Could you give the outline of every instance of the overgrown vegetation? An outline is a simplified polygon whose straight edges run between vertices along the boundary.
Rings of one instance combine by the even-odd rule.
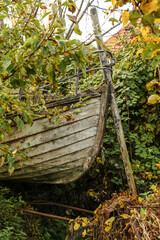
[[[91,229],[90,233],[84,228],[78,238],[99,239],[142,239],[155,239],[160,238],[159,233],[160,219],[159,212],[155,211],[159,205],[160,190],[155,184],[159,185],[160,163],[160,99],[159,95],[160,77],[160,71],[157,67],[160,60],[160,43],[159,22],[160,14],[158,1],[153,0],[149,1],[132,1],[133,11],[122,11],[123,26],[130,20],[132,24],[140,29],[137,36],[132,39],[132,43],[123,42],[123,49],[115,54],[116,60],[116,65],[113,72],[113,79],[127,144],[138,191],[142,197],[147,195],[146,199],[136,198],[128,195],[119,196],[115,194],[111,200],[105,201],[110,198],[113,192],[124,192],[127,187],[126,179],[120,154],[119,148],[112,118],[109,112],[102,150],[100,154],[89,173],[76,183],[67,185],[64,192],[64,186],[56,186],[53,192],[56,196],[56,202],[60,199],[69,204],[94,210],[98,204],[104,202],[95,212],[94,220],[89,218],[77,218],[71,230],[78,230],[79,227],[87,225]],[[46,108],[43,94],[38,88],[43,85],[50,84],[48,91],[54,97],[64,95],[73,94],[75,90],[75,79],[58,85],[58,81],[66,75],[73,75],[79,67],[86,77],[80,78],[79,90],[84,90],[88,88],[98,88],[103,77],[101,72],[85,74],[86,67],[90,68],[99,67],[98,56],[92,55],[90,48],[85,48],[79,40],[70,40],[70,30],[80,35],[81,31],[78,26],[78,20],[69,15],[72,26],[67,32],[65,19],[62,15],[63,10],[67,9],[72,15],[76,12],[76,5],[74,1],[70,0],[62,2],[58,1],[50,4],[46,4],[40,0],[36,1],[29,0],[23,1],[15,1],[5,0],[0,2],[0,117],[0,141],[1,167],[8,162],[10,175],[14,170],[14,164],[17,156],[25,160],[27,156],[17,148],[12,150],[8,145],[3,143],[6,132],[11,133],[13,125],[17,125],[18,130],[22,129],[25,123],[32,124],[34,116],[42,111],[50,114]],[[15,198],[11,191],[5,187],[0,189],[0,239],[5,240],[33,239],[52,240],[50,239],[64,240],[66,233],[67,222],[45,220],[41,217],[27,216],[21,215],[21,210],[25,203],[20,196]],[[116,1],[112,0],[113,7],[108,9],[106,13],[116,10],[130,1]],[[14,95],[17,88],[21,88],[21,95]],[[35,94],[39,99],[40,105],[35,103]],[[52,114],[56,116],[57,112],[53,110]],[[151,187],[154,193],[150,195]],[[140,17],[142,22],[137,23]],[[21,96],[26,101],[21,101]]]
[[[24,208],[30,208],[30,206],[25,203],[20,194],[18,197],[14,196],[10,189],[6,187],[0,187],[0,240],[26,240],[30,239],[35,240],[50,240],[55,239],[60,240],[64,240],[67,233],[68,222],[60,220],[52,219],[49,218],[47,219],[43,217],[31,215],[25,215],[22,210]]]
[[[27,235],[25,231],[25,222],[23,218],[21,216],[21,212],[20,214],[21,209],[24,204],[24,202],[19,195],[18,199],[14,197],[9,189],[4,187],[5,188],[0,187],[0,239],[4,240],[11,239],[15,240],[18,239],[23,240],[27,239]]]
[[[139,239],[160,239],[160,214],[158,210],[160,203],[160,188],[154,187],[151,193],[144,199],[133,196],[126,192],[119,195],[114,194],[111,200],[107,200],[95,210],[93,219],[86,218],[82,218],[78,217],[75,221],[71,223],[70,232],[66,239],[69,240],[79,240],[86,239],[90,240],[93,239],[97,240],[128,239],[132,239],[130,240]]]
[[[158,78],[158,72],[152,67],[152,61],[144,61],[140,55],[135,55],[138,49],[133,44],[124,43],[124,45],[117,57],[117,64],[116,64],[113,76],[114,84],[117,97],[117,101],[120,111],[122,121],[131,161],[136,180],[137,187],[140,192],[144,190],[146,191],[148,187],[159,180],[159,175],[160,171],[157,167],[160,157],[159,143],[160,141],[159,134],[160,130],[159,119],[160,115],[159,108],[159,104],[152,105],[148,104],[148,98],[151,93],[147,91],[146,86],[153,78]],[[110,176],[113,183],[124,190],[123,186],[125,186],[124,181],[125,175],[123,171],[123,167],[120,155],[119,147],[116,140],[116,134],[113,125],[113,121],[110,116],[107,122],[106,133],[104,139],[105,155],[109,163],[109,167],[108,176]]]

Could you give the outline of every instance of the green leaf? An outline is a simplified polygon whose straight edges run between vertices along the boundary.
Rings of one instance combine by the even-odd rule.
[[[10,72],[17,66],[13,63],[11,63],[7,68],[6,70],[9,72]]]
[[[45,46],[44,45],[42,52],[43,50],[43,55],[44,57],[48,57],[50,54],[49,49]]]
[[[11,60],[8,59],[4,61],[3,64],[3,68],[6,69],[7,69],[7,67],[11,64]]]
[[[4,137],[4,135],[1,131],[0,133],[0,139],[3,143]]]
[[[59,70],[60,72],[64,72],[65,71],[67,66],[65,61],[63,60],[62,60],[59,65]]]
[[[41,19],[41,20],[45,18],[45,17],[51,13],[52,12],[48,12],[44,13],[44,14]]]
[[[48,74],[48,79],[51,84],[54,84],[52,83],[56,84],[57,87],[56,76],[55,72],[55,68],[54,64],[49,63],[47,66]]]
[[[31,125],[33,122],[33,118],[26,113],[23,113],[22,117],[23,117],[24,122],[25,122]]]
[[[75,24],[74,28],[74,32],[79,35],[82,35],[82,33],[80,29],[79,28],[78,24]]]
[[[132,25],[136,26],[137,22],[137,21],[141,16],[141,14],[137,11],[131,11],[129,14],[129,19]]]
[[[146,214],[147,212],[147,210],[142,208],[140,210],[140,215],[142,216]]]
[[[50,51],[52,55],[55,53],[55,50],[53,46],[53,42],[52,41],[48,41],[48,46]]]
[[[14,118],[15,123],[16,122],[18,129],[19,130],[21,130],[24,126],[24,122],[19,118],[21,117],[17,116],[15,117]]]
[[[65,19],[61,17],[58,17],[57,20],[61,25],[65,27],[66,26]]]
[[[3,0],[5,3],[10,4],[12,2],[8,0]]]
[[[59,43],[60,47],[62,47],[62,49],[65,45],[66,41],[64,40],[60,40]]]
[[[144,26],[152,26],[154,22],[155,19],[154,18],[151,14],[144,14],[141,22],[142,22]]]
[[[109,21],[116,22],[118,22],[118,20],[114,18],[110,18]]]

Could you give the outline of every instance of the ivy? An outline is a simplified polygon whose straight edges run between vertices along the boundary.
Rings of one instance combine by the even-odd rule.
[[[155,69],[153,68],[152,61],[144,61],[141,56],[136,56],[137,47],[134,49],[132,44],[124,43],[123,49],[117,55],[117,63],[114,70],[113,79],[117,97],[117,101],[119,108],[124,130],[132,166],[139,191],[144,191],[144,186],[148,187],[154,183],[159,179],[159,171],[157,167],[160,158],[159,141],[160,143],[159,132],[159,118],[160,114],[158,105],[154,106],[150,106],[147,101],[149,96],[146,86],[153,78],[155,75]],[[120,151],[118,146],[112,118],[110,116],[107,122],[106,133],[104,138],[105,154],[106,160],[109,161],[109,167],[108,176],[110,176],[112,182],[117,185],[122,189],[125,181],[122,162],[120,159]]]

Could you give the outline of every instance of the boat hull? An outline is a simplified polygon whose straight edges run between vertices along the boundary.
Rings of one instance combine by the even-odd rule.
[[[83,102],[78,108],[71,108],[66,112],[61,114],[62,121],[58,121],[55,117],[50,120],[46,118],[35,119],[32,126],[26,124],[23,130],[19,131],[15,128],[12,133],[5,136],[5,141],[10,147],[14,148],[18,145],[21,150],[30,158],[26,160],[17,159],[14,165],[15,169],[12,175],[9,175],[7,165],[3,165],[0,169],[0,180],[12,180],[16,181],[44,183],[59,184],[73,182],[79,178],[90,168],[98,153],[100,148],[105,127],[107,108],[108,110],[108,89],[107,85],[104,85],[101,94],[96,94]],[[72,116],[72,120],[68,120],[65,116]],[[69,104],[69,105],[73,104],[76,100],[72,99]],[[64,108],[64,104],[56,106]],[[49,107],[53,107],[51,103]]]

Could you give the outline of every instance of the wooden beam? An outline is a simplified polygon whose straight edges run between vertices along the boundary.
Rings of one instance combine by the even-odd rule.
[[[111,70],[107,69],[103,70],[104,77],[104,81],[106,81],[110,87],[111,91],[110,90],[111,98],[111,109],[115,127],[119,144],[121,152],[123,162],[126,175],[128,183],[130,189],[134,195],[137,195],[137,193],[133,175],[128,153],[125,140],[121,121],[117,104],[112,83],[112,81]],[[103,47],[103,41],[97,12],[96,8],[91,8],[91,15],[92,23],[96,39],[97,39],[97,46],[99,50],[103,50],[102,45]],[[110,66],[109,65],[105,52],[100,52],[99,55],[100,60],[103,67],[108,66]]]

